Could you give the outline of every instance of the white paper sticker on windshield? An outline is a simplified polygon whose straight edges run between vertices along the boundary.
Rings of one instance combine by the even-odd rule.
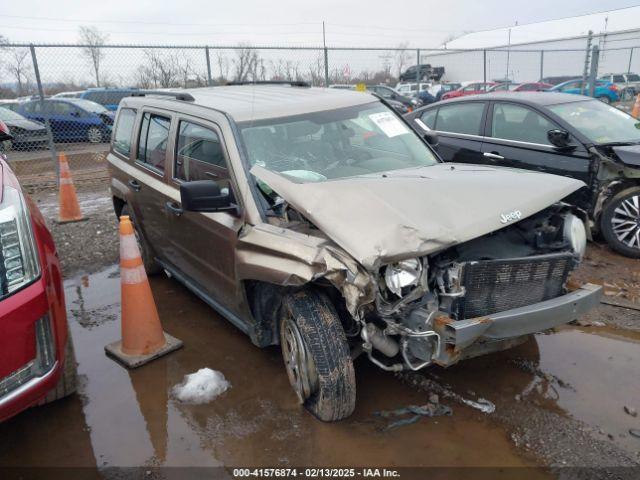
[[[369,115],[369,118],[390,138],[407,133],[409,133],[409,131],[401,121],[390,112],[382,112]]]

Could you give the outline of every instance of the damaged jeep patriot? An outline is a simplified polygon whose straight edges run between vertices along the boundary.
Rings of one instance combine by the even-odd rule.
[[[380,99],[363,92],[316,88],[295,82],[289,85],[259,83],[141,94],[121,100],[108,159],[115,213],[132,217],[147,273],[168,272],[250,337],[258,347],[280,344],[287,374],[300,403],[321,420],[332,421],[348,417],[355,407],[356,393],[353,359],[361,354],[386,371],[418,370],[430,365],[451,366],[460,360],[516,346],[534,333],[573,321],[600,301],[601,288],[592,284],[567,288],[567,278],[585,252],[587,237],[584,214],[561,200],[584,185],[575,179],[515,169],[442,163],[427,141]]]

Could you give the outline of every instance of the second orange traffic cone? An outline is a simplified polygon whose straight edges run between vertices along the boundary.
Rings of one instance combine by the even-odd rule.
[[[120,216],[120,262],[121,284],[121,320],[122,340],[105,346],[106,352],[128,367],[133,368],[140,366],[152,360],[181,347],[181,341],[163,332],[160,321],[134,232],[133,225],[128,216]]]
[[[632,110],[631,115],[636,119],[640,117],[640,94],[638,94]]]
[[[79,221],[84,219],[81,212],[67,159],[65,153],[60,153],[58,157],[60,178],[59,181],[59,212],[58,223],[65,223]]]

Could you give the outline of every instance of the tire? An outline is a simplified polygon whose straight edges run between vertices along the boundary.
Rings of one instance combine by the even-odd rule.
[[[635,96],[635,90],[632,88],[625,88],[622,92],[621,97],[623,100],[628,101],[633,100]]]
[[[129,208],[126,203],[122,208],[120,216],[129,216],[134,226],[134,231],[140,250],[140,252],[145,270],[148,276],[152,276],[160,274],[164,269],[155,261],[152,251],[139,228],[133,212]]]
[[[87,134],[87,138],[90,143],[95,143],[93,144],[102,143],[103,139],[103,135],[102,130],[96,127],[92,127],[88,129]]]
[[[281,347],[289,380],[304,407],[319,419],[327,422],[340,420],[350,416],[355,407],[356,399],[355,373],[346,337],[338,315],[331,301],[325,295],[313,290],[303,290],[286,295],[283,301],[282,318],[280,324]],[[291,366],[291,343],[295,343],[298,350],[297,363],[304,363],[304,370],[300,370],[297,380]],[[306,392],[299,387],[303,386],[308,379]],[[305,356],[308,362],[299,362]]]
[[[68,396],[76,392],[77,388],[77,365],[72,338],[69,335],[65,349],[65,359],[62,373],[55,387],[47,393],[46,397],[38,405],[44,405]]]
[[[621,191],[608,201],[603,210],[600,222],[601,231],[605,239],[610,247],[617,252],[628,257],[635,258],[640,258],[640,187],[635,186]]]
[[[611,103],[611,99],[607,96],[605,95],[603,95],[596,98],[606,104],[610,104]]]

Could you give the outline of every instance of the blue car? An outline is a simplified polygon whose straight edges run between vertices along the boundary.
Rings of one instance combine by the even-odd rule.
[[[68,141],[87,141],[93,143],[108,142],[110,139],[114,116],[114,112],[109,111],[101,105],[87,100],[71,98],[67,99],[62,98],[58,99],[45,99],[42,103],[38,100],[27,101],[19,104],[17,112],[29,119],[42,123],[49,120],[55,142]]]
[[[594,93],[594,97],[608,104],[614,102],[619,101],[620,98],[618,89],[613,83],[609,82],[596,80]],[[582,79],[574,79],[556,85],[548,90],[551,91],[573,94],[581,94],[581,87]],[[589,87],[588,82],[585,86],[585,95],[588,95]]]
[[[101,105],[111,111],[116,111],[118,107],[120,100],[125,97],[130,96],[134,93],[140,91],[139,89],[127,88],[89,88],[77,97],[80,98],[92,101]]]

